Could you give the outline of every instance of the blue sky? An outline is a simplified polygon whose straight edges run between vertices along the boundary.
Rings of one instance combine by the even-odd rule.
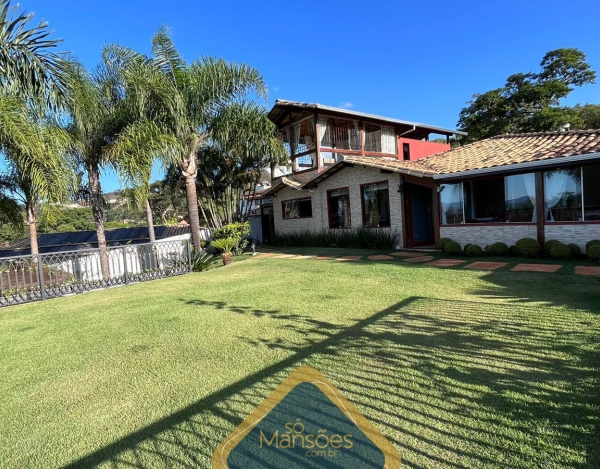
[[[93,66],[98,62],[103,43],[117,42],[143,52],[149,52],[151,37],[161,24],[170,25],[175,43],[188,62],[205,54],[253,65],[261,71],[270,87],[268,107],[278,98],[346,107],[361,111],[455,129],[459,111],[474,93],[501,86],[508,75],[518,72],[537,71],[542,57],[549,50],[565,47],[576,47],[586,53],[592,68],[600,73],[600,2],[591,0],[562,2],[529,0],[496,2],[476,1],[469,2],[341,1],[293,1],[119,0],[21,0],[21,8],[36,12],[36,19],[48,20],[56,35],[65,40],[61,48],[74,54],[86,65]],[[600,103],[600,83],[576,90],[564,103]],[[104,174],[104,191],[120,187],[116,174]]]

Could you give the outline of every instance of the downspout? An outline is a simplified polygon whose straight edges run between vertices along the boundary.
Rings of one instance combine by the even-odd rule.
[[[402,137],[402,136],[407,134],[416,130],[416,125],[413,125],[413,128],[402,133],[398,135],[398,138]]]

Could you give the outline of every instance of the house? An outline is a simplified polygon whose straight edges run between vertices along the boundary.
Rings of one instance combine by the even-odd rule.
[[[390,229],[398,232],[402,247],[432,246],[439,237],[451,238],[463,245],[470,243],[484,246],[498,241],[512,246],[517,240],[526,237],[538,239],[542,244],[547,238],[577,244],[584,250],[587,241],[600,238],[600,131],[566,131],[498,136],[451,150],[449,145],[430,141],[430,136],[437,134],[448,138],[461,132],[312,104],[277,101],[269,115],[277,125],[282,139],[289,149],[293,164],[293,173],[274,181],[270,189],[264,192],[263,228],[269,216],[276,233],[364,228]]]
[[[451,149],[450,141],[453,136],[466,134],[459,131],[316,104],[277,100],[268,117],[277,125],[280,139],[286,147],[292,162],[292,174],[274,180],[271,187],[262,194],[262,227],[265,238],[269,239],[271,232],[314,231],[365,227],[390,229],[398,232],[406,246],[429,245],[435,242],[432,217],[433,193],[429,188],[434,182],[429,178],[420,194],[429,193],[428,206],[406,215],[431,220],[421,233],[405,236],[405,216],[402,210],[401,182],[414,183],[417,191],[422,187],[425,175],[435,175],[417,164],[420,159]]]

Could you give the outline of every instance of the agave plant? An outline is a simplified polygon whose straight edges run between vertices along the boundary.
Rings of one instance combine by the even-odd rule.
[[[236,238],[222,238],[211,242],[211,246],[220,251],[223,262],[223,265],[227,265],[231,263],[232,257],[232,252],[235,247],[237,247],[238,241]]]
[[[192,271],[197,272],[203,271],[207,270],[218,262],[218,257],[214,256],[204,250],[199,252],[195,252],[192,257]]]

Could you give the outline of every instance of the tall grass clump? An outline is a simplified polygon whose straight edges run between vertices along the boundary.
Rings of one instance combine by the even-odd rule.
[[[282,247],[314,247],[337,248],[381,250],[390,250],[395,249],[400,238],[397,231],[382,229],[361,229],[331,231],[327,230],[316,232],[303,231],[305,232],[286,233],[278,234],[275,238],[275,244]]]

